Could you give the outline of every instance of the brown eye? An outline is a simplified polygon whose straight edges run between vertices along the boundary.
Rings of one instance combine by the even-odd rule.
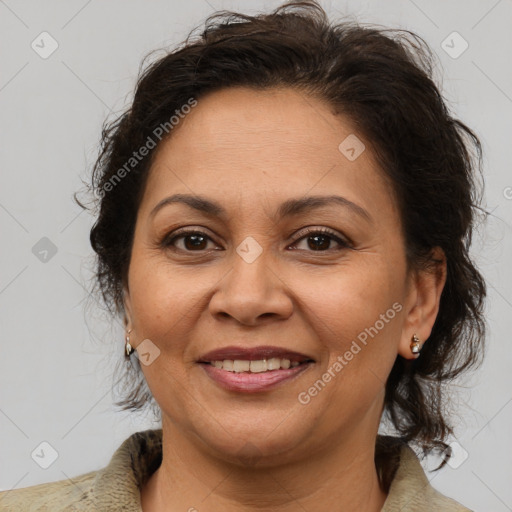
[[[305,240],[307,244],[307,248],[305,250],[316,252],[326,252],[330,250],[339,250],[350,247],[349,243],[341,238],[336,233],[324,228],[322,229],[312,230],[306,232],[305,236],[300,237],[294,244],[295,246],[299,241]],[[337,243],[339,247],[334,249],[330,246],[333,241]]]
[[[208,241],[212,240],[205,233],[198,231],[182,231],[173,236],[164,240],[163,246],[167,247],[172,246],[185,251],[193,252],[206,250]],[[177,246],[176,242],[179,240],[183,240],[182,246]]]
[[[310,242],[308,247],[314,250],[324,250],[329,249],[332,239],[331,237],[324,235],[309,235],[306,239]]]
[[[193,234],[182,237],[184,240],[184,244],[187,250],[201,249],[205,249],[207,244],[206,241],[207,237],[205,237],[199,234]]]

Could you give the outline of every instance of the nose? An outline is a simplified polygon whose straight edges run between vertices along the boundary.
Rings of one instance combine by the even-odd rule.
[[[235,252],[233,256],[233,268],[222,278],[218,288],[210,300],[209,309],[212,315],[218,318],[231,318],[245,325],[254,326],[261,322],[283,320],[289,318],[293,311],[293,303],[287,286],[279,276],[278,271],[272,264],[271,259],[266,257],[264,252],[254,261],[250,262],[246,261]]]

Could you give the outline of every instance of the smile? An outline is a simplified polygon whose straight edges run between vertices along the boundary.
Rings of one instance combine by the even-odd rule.
[[[228,346],[214,350],[202,355],[197,361],[209,378],[222,388],[231,391],[251,393],[270,390],[279,385],[292,380],[305,371],[315,363],[311,356],[282,347],[265,345],[252,347]]]
[[[240,360],[233,360],[215,361],[211,363],[199,363],[208,377],[216,384],[225,390],[246,393],[253,393],[269,391],[279,386],[289,382],[296,378],[315,363],[311,360],[300,363],[296,361],[292,362],[286,359],[281,359],[273,358],[269,360],[258,360],[254,361]],[[277,366],[279,361],[279,368],[271,369],[269,367]]]
[[[210,364],[217,368],[232,372],[238,372],[236,373],[244,372],[259,373],[276,370],[293,368],[301,364],[297,361],[291,361],[288,359],[284,359],[276,358],[256,360],[231,360],[227,359],[222,361],[212,361]]]

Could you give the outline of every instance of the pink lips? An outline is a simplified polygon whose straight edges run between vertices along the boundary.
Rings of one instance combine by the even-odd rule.
[[[217,368],[209,364],[203,364],[201,365],[207,375],[224,388],[233,391],[246,392],[251,393],[269,390],[274,387],[283,382],[291,379],[298,375],[310,367],[312,363],[304,363],[292,368],[275,370],[259,373],[242,372],[238,373]]]
[[[270,346],[260,346],[253,348],[227,347],[209,352],[201,357],[198,361],[208,376],[223,388],[232,391],[251,393],[269,390],[286,381],[293,379],[311,366],[314,362],[310,357],[297,352]],[[217,368],[209,363],[213,361],[233,360],[237,359],[252,361],[272,358],[287,359],[301,363],[297,366],[287,369],[272,370],[260,373],[242,372],[233,372]]]

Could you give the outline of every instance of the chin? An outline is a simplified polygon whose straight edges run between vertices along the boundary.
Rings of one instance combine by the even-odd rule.
[[[261,415],[258,415],[258,420],[234,424],[225,423],[221,426],[215,422],[215,426],[206,427],[204,432],[195,431],[195,435],[200,437],[204,446],[215,457],[237,465],[244,466],[257,465],[263,467],[278,466],[300,457],[303,452],[304,441],[307,436],[307,432],[291,432],[289,427],[279,428],[279,424],[283,419],[282,410],[278,422],[274,416],[273,421],[267,424],[266,428],[261,427],[262,422]],[[294,427],[298,426],[296,421]]]

